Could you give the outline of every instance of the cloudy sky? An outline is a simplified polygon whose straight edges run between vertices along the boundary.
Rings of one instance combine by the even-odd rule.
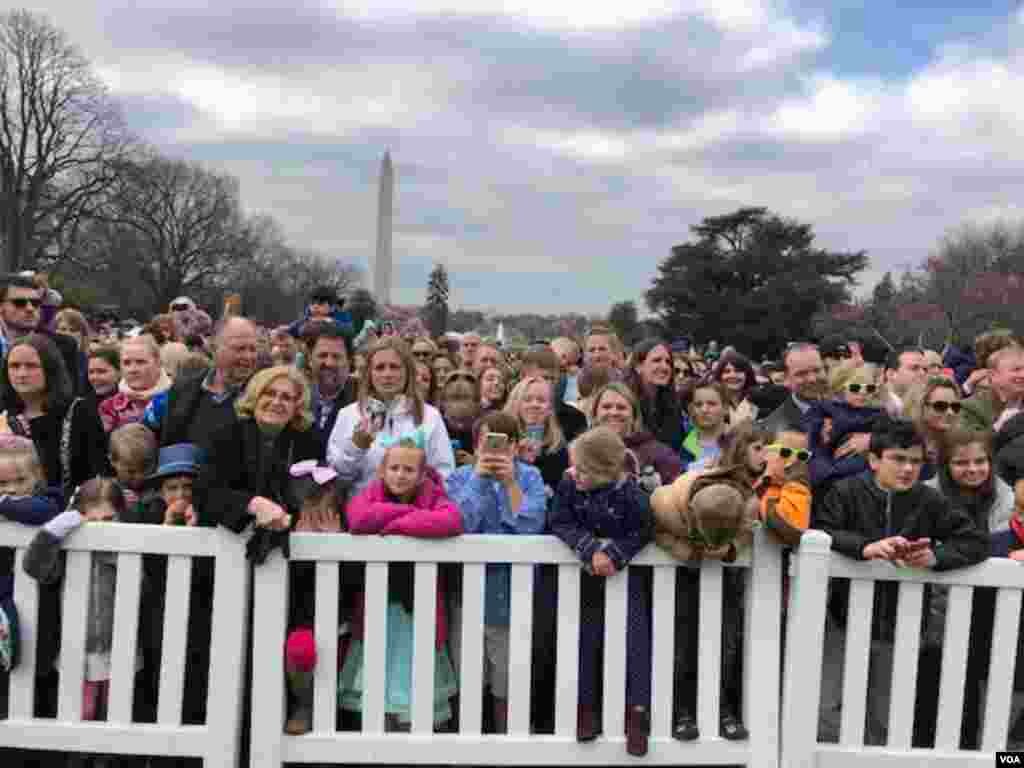
[[[641,298],[659,263],[701,218],[756,204],[813,223],[823,246],[867,250],[873,261],[866,285],[885,271],[918,264],[946,230],[965,222],[1015,217],[1024,192],[1024,153],[1015,150],[1024,131],[1024,12],[1006,0],[775,2],[768,0],[634,0],[610,2],[571,0],[217,0],[32,0],[78,43],[122,102],[132,128],[165,151],[239,176],[245,207],[277,217],[291,240],[366,266],[375,238],[376,180],[381,154],[390,147],[397,172],[395,243],[396,301],[419,304],[434,260],[448,265],[455,305],[504,310],[602,310],[615,301]]]

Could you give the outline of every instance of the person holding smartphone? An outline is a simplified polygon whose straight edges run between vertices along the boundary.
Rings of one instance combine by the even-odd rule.
[[[520,430],[516,419],[500,410],[484,415],[477,427],[476,463],[458,467],[448,479],[447,488],[450,497],[462,510],[464,533],[516,535],[542,534],[545,530],[547,501],[544,483],[539,470],[518,458]],[[508,565],[488,564],[485,584],[484,679],[493,694],[495,731],[502,733],[507,729],[507,702],[509,673],[510,569]],[[458,665],[461,616],[461,607],[456,599],[451,607],[452,630],[449,634],[451,657]]]
[[[855,559],[887,561],[898,567],[947,570],[979,563],[989,555],[989,539],[965,510],[955,507],[936,490],[919,483],[925,456],[924,440],[911,422],[884,420],[875,426],[868,449],[870,472],[838,481],[815,509],[813,526],[831,535],[833,551]],[[887,582],[879,585],[872,625],[871,662],[869,676],[867,745],[886,744],[893,651],[899,583]],[[845,597],[835,588],[826,634],[819,741],[837,739],[842,695],[842,667],[845,650]]]

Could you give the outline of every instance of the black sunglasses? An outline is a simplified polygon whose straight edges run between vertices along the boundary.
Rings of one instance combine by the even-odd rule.
[[[868,384],[862,385],[858,383],[852,383],[847,385],[848,391],[853,394],[859,394],[862,390],[869,395],[873,394],[878,391],[878,386],[874,384]]]
[[[961,412],[962,406],[960,402],[938,401],[928,403],[928,405],[939,414],[943,414],[949,411],[955,415],[959,414]]]
[[[412,353],[413,357],[428,359],[432,357],[434,353],[429,350],[414,351]]]
[[[42,300],[35,298],[22,298],[7,299],[7,301],[19,309],[23,309],[27,306],[30,305],[35,308],[42,306]]]
[[[171,311],[186,311],[191,307],[186,303],[177,303],[171,305]]]

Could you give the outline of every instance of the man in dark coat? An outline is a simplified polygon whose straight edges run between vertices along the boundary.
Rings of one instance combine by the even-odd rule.
[[[314,323],[308,325],[302,336],[306,347],[307,374],[310,379],[314,434],[322,447],[319,458],[323,458],[327,441],[333,429],[340,410],[355,401],[357,396],[357,380],[350,375],[350,366],[353,353],[351,336],[332,323]]]
[[[791,394],[781,405],[760,421],[760,426],[772,433],[784,431],[802,432],[802,418],[814,401],[824,399],[827,394],[827,382],[825,366],[818,350],[814,345],[804,343],[791,345],[784,353],[783,362],[785,375],[784,383]]]

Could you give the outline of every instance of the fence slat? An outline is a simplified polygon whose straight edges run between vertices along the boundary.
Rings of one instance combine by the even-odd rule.
[[[142,556],[138,554],[120,554],[117,559],[117,578],[115,592],[113,643],[111,653],[111,675],[109,695],[108,721],[116,723],[131,723],[137,654],[136,649],[139,618],[139,606],[142,570]]]
[[[58,718],[63,721],[77,721],[81,720],[82,686],[84,669],[86,630],[91,579],[92,554],[88,552],[68,552],[64,584],[58,702]]]
[[[555,735],[574,740],[577,726],[580,617],[580,580],[582,571],[578,564],[568,565],[558,565],[558,618],[557,637]]]
[[[911,748],[913,723],[923,596],[923,583],[899,583],[899,596],[890,685],[890,711],[888,733],[888,747],[902,750]]]
[[[188,624],[192,569],[192,559],[184,556],[168,556],[162,655],[158,701],[158,723],[165,725],[177,725],[181,722]]]
[[[254,569],[254,601],[252,642],[254,656],[252,690],[251,741],[250,759],[252,768],[281,768],[283,756],[282,734],[285,716],[284,665],[283,645],[286,639],[288,590],[288,563],[277,551],[268,557],[266,562]],[[218,567],[215,591],[221,586],[220,571]],[[214,670],[225,665],[214,664]],[[241,567],[247,569],[244,559]]]
[[[418,563],[414,565],[415,575],[414,610],[414,641],[412,692],[412,732],[419,734],[432,734],[434,718],[434,681],[436,650],[437,581],[438,567],[436,563]]]
[[[936,730],[936,749],[954,750],[959,748],[964,696],[967,658],[973,597],[973,588],[965,586],[952,586],[949,591],[942,660],[938,716]],[[992,668],[1000,674],[1009,674],[1008,669]],[[978,681],[974,680],[972,684],[976,685]]]
[[[720,562],[706,561],[701,566],[699,585],[700,592],[699,611],[700,632],[698,641],[699,657],[697,703],[699,731],[704,738],[717,736],[720,731],[720,700],[722,615],[723,581],[723,569]]]
[[[754,531],[751,566],[747,571],[743,648],[744,667],[743,694],[744,721],[750,732],[749,746],[751,753],[747,768],[778,768],[780,747],[780,664],[758,663],[759,659],[776,659],[782,657],[783,573],[783,559],[778,541],[761,526],[757,526]]]
[[[365,567],[365,600],[364,609],[365,621],[363,651],[364,655],[362,714],[362,732],[375,734],[383,733],[384,724],[387,645],[388,566],[387,562],[368,562]]]
[[[524,736],[529,735],[531,670],[532,656],[532,622],[534,565],[511,565],[511,606],[510,627],[508,725],[509,735]]]
[[[675,615],[675,586],[677,569],[672,567],[653,567],[652,613],[652,679],[651,736],[655,739],[667,739],[671,735],[673,723],[673,697],[675,633],[676,629]]]
[[[468,564],[463,567],[462,576],[460,662],[459,668],[460,686],[459,722],[460,734],[477,735],[481,734],[483,690],[483,659],[484,595],[486,568],[481,564]]]
[[[13,719],[29,719],[33,713],[35,690],[35,677],[37,642],[36,628],[38,624],[39,612],[39,590],[38,583],[24,571],[25,549],[18,549],[16,553],[14,599],[20,618],[20,662],[9,675],[9,717]]]
[[[874,589],[876,581],[852,579],[850,583],[849,605],[846,626],[840,744],[847,746],[862,746],[864,742],[864,729],[868,683]]]
[[[314,696],[313,729],[317,732],[331,733],[335,732],[338,694],[338,631],[339,567],[337,563],[317,562],[316,567],[315,635],[318,661],[314,678]]]
[[[626,639],[629,570],[624,570],[611,578],[605,579],[604,671],[603,678],[603,708],[602,715],[604,734],[610,738],[620,737],[624,732],[627,644]]]
[[[990,670],[999,670],[999,674],[989,674],[982,742],[982,751],[989,752],[1001,751],[1006,747],[1015,673],[1016,653],[1022,594],[1019,590],[1000,589],[997,595],[992,637],[993,641]]]

